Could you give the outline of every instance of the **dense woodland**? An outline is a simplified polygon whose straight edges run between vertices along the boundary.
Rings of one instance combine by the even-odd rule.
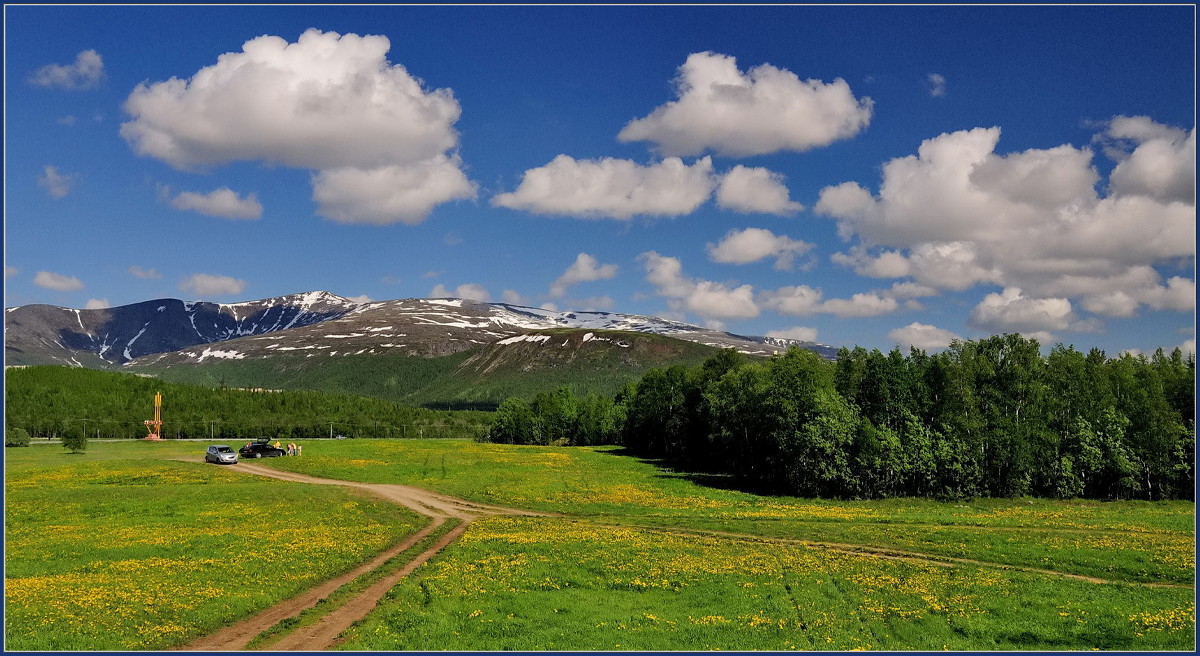
[[[255,391],[174,384],[143,376],[55,366],[38,366],[5,370],[5,432],[22,427],[35,440],[81,434],[93,438],[140,438],[148,434],[143,422],[153,417],[154,392],[163,392],[163,438],[194,438],[235,441],[264,437],[281,440],[323,437],[340,434],[350,437],[471,437],[484,433],[490,413],[433,411],[370,398],[305,391]]]
[[[577,397],[568,389],[503,402],[486,440],[508,443],[553,444],[621,444],[643,456],[662,459],[687,470],[729,475],[754,488],[805,496],[868,498],[899,496],[947,498],[1035,496],[1105,499],[1194,499],[1195,473],[1195,356],[1174,353],[1110,358],[1097,349],[1085,354],[1060,344],[1043,357],[1038,342],[1013,334],[956,343],[942,353],[842,349],[834,363],[796,347],[767,361],[752,361],[728,350],[697,366],[651,370],[615,397]]]
[[[251,391],[172,384],[146,377],[53,366],[6,369],[6,435],[26,431],[34,440],[79,435],[94,438],[142,438],[156,390],[164,393],[163,437],[237,441],[260,437],[295,439],[343,434],[352,437],[476,437],[500,443],[575,445],[619,444],[642,456],[663,459],[679,469],[730,476],[752,489],[808,496],[859,498],[906,496],[941,498],[1037,496],[1106,499],[1195,498],[1195,356],[1179,352],[1110,358],[1098,350],[1084,353],[1059,345],[1043,356],[1037,342],[1014,334],[956,343],[942,353],[843,349],[833,363],[799,347],[765,361],[723,350],[700,365],[652,369],[612,397],[594,393],[581,396],[566,386],[530,397],[510,397],[493,413],[432,411],[369,398],[300,391]]]

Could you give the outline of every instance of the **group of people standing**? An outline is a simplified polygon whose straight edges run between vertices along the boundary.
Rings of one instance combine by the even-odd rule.
[[[302,446],[295,443],[289,443],[286,448],[286,455],[291,456],[302,456]],[[281,443],[277,440],[273,446],[278,449],[282,449]]]

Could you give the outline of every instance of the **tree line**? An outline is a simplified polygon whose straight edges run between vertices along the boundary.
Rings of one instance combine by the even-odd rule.
[[[846,498],[916,497],[949,498],[1034,496],[1103,499],[1194,499],[1195,480],[1195,355],[1157,351],[1150,357],[1125,354],[1112,359],[1096,348],[1086,353],[1059,344],[1043,357],[1038,341],[1011,334],[974,341],[957,341],[942,353],[841,349],[833,363],[798,347],[766,360],[752,360],[727,349],[699,366],[652,369],[612,398],[575,396],[569,388],[502,403],[485,440],[532,444],[620,444],[643,456],[663,459],[683,469],[731,476],[754,488],[795,495]]]
[[[339,434],[361,438],[476,437],[486,432],[491,413],[464,411],[439,411],[417,408],[377,399],[309,391],[248,390],[167,383],[150,377],[57,366],[37,366],[5,369],[5,435],[22,430],[34,439],[71,437],[82,434],[92,438],[142,438],[148,433],[143,422],[153,417],[153,395],[160,390],[163,395],[163,438],[202,439],[240,441],[263,437],[280,440],[326,437]]]

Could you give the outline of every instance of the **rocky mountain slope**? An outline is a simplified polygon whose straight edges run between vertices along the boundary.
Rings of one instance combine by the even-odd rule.
[[[319,357],[376,355],[384,353],[433,358],[463,352],[535,332],[558,328],[625,331],[661,335],[720,348],[733,348],[748,354],[769,355],[796,344],[832,358],[835,348],[817,344],[737,335],[658,318],[603,312],[557,312],[505,304],[491,304],[459,299],[412,299],[359,303],[325,292],[311,292],[233,304],[221,304],[164,299],[100,310],[81,310],[35,304],[8,309],[5,313],[5,356],[7,365],[52,364],[105,368],[120,365],[162,367],[219,361],[270,358],[283,354]]]
[[[99,368],[124,364],[140,356],[170,352],[198,345],[217,343],[244,336],[291,330],[322,322],[344,315],[356,306],[352,301],[324,292],[313,292],[233,304],[222,304],[162,299],[105,309],[83,310],[44,305],[30,305],[5,309],[5,359],[7,365],[53,364]]]

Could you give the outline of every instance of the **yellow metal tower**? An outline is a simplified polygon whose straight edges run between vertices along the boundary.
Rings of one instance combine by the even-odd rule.
[[[147,428],[149,435],[142,439],[149,440],[161,440],[160,434],[162,425],[161,414],[162,396],[160,392],[156,392],[154,399],[154,419],[143,421]]]

